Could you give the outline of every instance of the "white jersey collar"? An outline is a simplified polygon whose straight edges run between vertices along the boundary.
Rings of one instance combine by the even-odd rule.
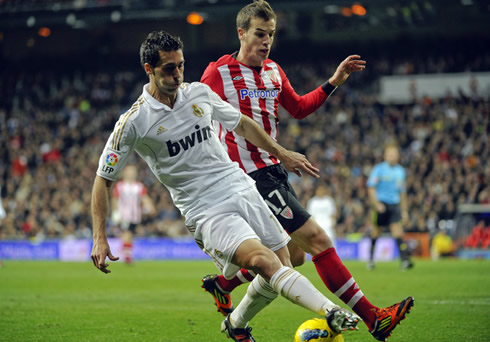
[[[148,91],[149,83],[148,83],[144,85],[143,90],[143,96],[145,100],[150,106],[152,109],[157,110],[162,110],[171,111],[172,109],[167,105],[162,103],[157,100],[152,96],[150,94]],[[181,88],[177,88],[177,97],[175,103],[176,104],[182,97],[182,95]]]

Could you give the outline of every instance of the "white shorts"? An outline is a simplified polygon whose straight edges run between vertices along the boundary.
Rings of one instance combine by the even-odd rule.
[[[263,199],[255,187],[234,194],[225,201],[201,213],[195,222],[195,230],[189,227],[197,243],[214,261],[216,265],[227,279],[232,279],[241,267],[230,263],[237,249],[246,239],[257,239],[270,250],[275,251],[287,245],[290,239]]]

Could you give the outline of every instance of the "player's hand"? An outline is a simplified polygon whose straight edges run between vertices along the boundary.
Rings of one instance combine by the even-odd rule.
[[[307,160],[306,156],[296,152],[290,151],[286,151],[281,157],[280,159],[284,166],[288,171],[293,172],[300,177],[302,176],[302,171],[316,178],[320,178],[318,173],[319,169],[314,166]]]
[[[362,58],[358,55],[349,55],[345,60],[340,63],[335,72],[333,76],[329,79],[329,83],[335,86],[339,86],[345,82],[351,73],[361,71],[365,69],[366,65],[366,61],[359,59]]]
[[[94,266],[104,273],[112,273],[108,268],[109,264],[105,262],[107,256],[111,261],[117,261],[120,257],[114,257],[111,252],[110,247],[106,239],[95,239],[93,245],[92,249],[91,256]]]
[[[376,205],[376,211],[379,213],[384,213],[386,210],[386,208],[384,204],[380,202],[377,202]]]

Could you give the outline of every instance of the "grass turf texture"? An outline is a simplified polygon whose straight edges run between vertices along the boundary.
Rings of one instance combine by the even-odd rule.
[[[0,341],[159,341],[178,342],[229,341],[220,332],[221,315],[216,312],[211,296],[200,288],[200,279],[204,274],[217,272],[214,265],[208,261],[188,262],[181,261],[153,262],[137,262],[130,267],[119,262],[111,264],[112,274],[106,275],[95,269],[91,263],[29,262],[5,261],[5,267],[0,268]],[[400,272],[398,262],[378,263],[376,271],[367,271],[363,262],[345,262],[366,295],[377,306],[388,306],[409,295],[415,296],[415,308],[395,331],[389,341],[489,341],[490,329],[490,263],[486,261],[443,260],[439,262],[417,261],[414,270]],[[255,318],[252,323],[254,337],[260,342],[291,342],[297,327],[304,321],[317,315],[290,303],[283,298],[279,298]],[[330,298],[333,298],[320,281],[312,263],[308,263],[298,269]],[[374,341],[363,323],[359,332],[344,333],[345,342]],[[247,287],[241,286],[232,295],[237,305]]]

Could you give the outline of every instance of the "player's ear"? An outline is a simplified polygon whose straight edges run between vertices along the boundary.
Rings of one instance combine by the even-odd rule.
[[[148,76],[154,74],[154,70],[153,69],[149,63],[145,63],[144,66],[145,71]]]
[[[242,28],[239,28],[237,29],[238,33],[239,40],[244,40],[246,32],[247,31]]]

